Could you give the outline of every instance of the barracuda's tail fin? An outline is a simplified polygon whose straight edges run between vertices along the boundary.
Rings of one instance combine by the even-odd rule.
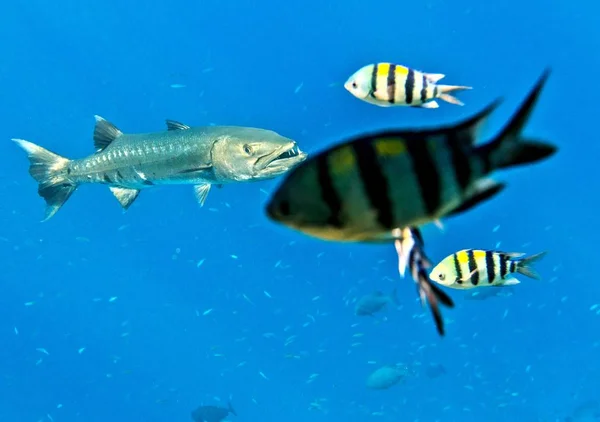
[[[29,173],[38,183],[38,193],[47,202],[44,221],[52,217],[68,199],[78,186],[67,178],[67,168],[70,161],[69,160],[28,141],[20,139],[12,139],[27,153],[30,162]]]

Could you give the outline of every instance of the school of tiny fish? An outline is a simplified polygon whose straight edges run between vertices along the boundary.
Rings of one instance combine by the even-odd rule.
[[[434,265],[426,253],[421,228],[431,223],[441,225],[443,219],[464,217],[476,211],[477,206],[494,198],[507,187],[492,178],[496,171],[512,167],[533,165],[552,157],[559,150],[550,142],[525,137],[522,133],[551,72],[546,69],[515,112],[493,138],[484,143],[479,143],[478,130],[499,104],[497,100],[471,117],[447,126],[427,128],[389,128],[342,139],[321,151],[309,155],[301,150],[295,141],[270,130],[235,126],[212,126],[192,127],[169,119],[165,131],[126,135],[113,124],[97,115],[93,139],[96,152],[82,159],[70,160],[23,139],[13,139],[28,155],[30,176],[38,183],[38,193],[47,204],[43,222],[52,218],[81,184],[106,184],[125,211],[132,205],[141,191],[159,185],[189,184],[193,186],[198,204],[203,205],[212,186],[282,178],[265,207],[265,214],[273,222],[301,233],[328,242],[394,245],[398,258],[398,273],[402,279],[408,271],[415,284],[422,307],[428,304],[438,333],[442,337],[446,330],[440,307],[454,308],[455,302],[441,287],[462,290],[495,287],[488,293],[474,293],[464,298],[470,301],[513,293],[508,290],[520,283],[517,274],[536,279],[540,278],[532,265],[546,255],[545,251],[534,255],[496,250],[466,248],[451,253]],[[364,66],[350,76],[343,86],[351,95],[369,104],[381,107],[412,107],[434,109],[439,107],[437,100],[460,106],[465,104],[450,93],[472,90],[471,86],[439,84],[444,74],[423,72],[398,64],[380,62]],[[345,305],[353,305],[355,317],[379,318],[403,305],[395,289],[385,293],[375,290],[348,295]],[[411,377],[411,369],[403,363],[372,363],[379,366],[365,379],[365,388],[384,391],[404,382]],[[236,412],[229,401],[226,407],[203,405],[190,412],[194,422],[219,422]],[[267,332],[262,334],[263,341],[279,341],[285,348],[295,343],[298,335]],[[259,306],[261,300],[272,300],[274,295],[261,287],[259,295],[241,293],[239,297],[250,306]],[[219,311],[212,307],[195,310],[197,317],[210,321]],[[306,314],[305,329],[327,313],[310,311]],[[430,363],[426,370],[431,378],[445,374],[445,368]],[[308,409],[325,412],[326,399],[314,399]],[[354,332],[351,348],[362,346],[364,332]],[[39,346],[37,366],[51,353]],[[273,373],[260,371],[253,373],[266,382],[272,379]],[[191,264],[198,269],[211,263],[202,257]],[[309,384],[320,378],[317,372],[299,381]],[[296,360],[303,358],[302,353],[290,351],[285,357]],[[213,357],[224,358],[224,354],[215,347],[210,352]],[[114,304],[118,298],[113,297],[92,300]],[[286,269],[286,263],[279,259],[273,268]],[[244,257],[231,253],[228,258],[235,262]],[[87,349],[82,345],[74,351],[81,356]],[[170,88],[183,89],[186,85],[174,82]],[[301,82],[292,93],[297,94],[304,88]],[[600,313],[600,305],[593,305],[590,311]],[[245,367],[246,361],[237,362],[236,368]],[[311,302],[318,303],[322,296],[314,296]],[[90,239],[78,238],[79,242],[88,243]],[[24,306],[33,306],[37,302],[32,300]]]

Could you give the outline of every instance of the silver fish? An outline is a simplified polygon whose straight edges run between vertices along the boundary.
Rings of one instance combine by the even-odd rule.
[[[191,413],[191,417],[194,422],[219,422],[223,420],[230,414],[237,416],[236,412],[229,401],[227,408],[218,407],[214,406],[201,406],[196,409]]]
[[[401,364],[397,364],[395,365],[386,365],[376,370],[367,378],[366,385],[369,388],[378,390],[387,389],[397,384],[405,378],[409,373],[408,366]]]
[[[55,214],[81,184],[90,183],[106,184],[124,209],[128,209],[139,195],[140,190],[157,185],[193,184],[198,202],[203,205],[212,185],[264,180],[273,178],[286,172],[306,159],[307,155],[299,149],[294,141],[269,130],[248,127],[224,126],[191,127],[172,120],[167,120],[167,131],[151,133],[124,134],[116,126],[99,116],[95,116],[96,122],[93,139],[96,153],[84,158],[72,160],[60,156],[26,140],[12,139],[28,153],[31,176],[39,183],[38,194],[46,200],[45,222]]]
[[[355,315],[360,316],[373,316],[377,312],[381,311],[385,306],[391,303],[395,306],[399,306],[396,289],[394,289],[391,294],[387,295],[380,291],[376,291],[362,297],[358,300],[355,306]]]

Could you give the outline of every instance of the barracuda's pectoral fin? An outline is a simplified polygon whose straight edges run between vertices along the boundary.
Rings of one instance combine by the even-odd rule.
[[[450,215],[455,215],[466,211],[490,199],[504,189],[505,184],[494,181],[490,179],[483,179],[478,182],[470,195],[462,204],[447,214]]]
[[[97,115],[95,115],[96,122],[93,136],[94,146],[98,152],[102,151],[116,139],[123,134],[116,126],[103,118]]]
[[[166,122],[167,128],[169,131],[176,130],[185,130],[190,129],[190,126],[184,124],[176,121],[167,119]]]
[[[138,196],[140,191],[136,189],[130,189],[115,187],[110,187],[110,189],[113,194],[117,199],[125,211],[129,208]]]
[[[201,207],[202,206],[203,206],[205,202],[211,188],[211,184],[207,183],[202,183],[204,184],[195,185],[194,188],[195,195],[197,200]]]

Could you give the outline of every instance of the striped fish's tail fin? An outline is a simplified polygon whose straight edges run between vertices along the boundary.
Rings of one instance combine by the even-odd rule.
[[[459,100],[455,97],[448,94],[455,91],[470,90],[472,89],[472,87],[466,86],[441,85],[436,85],[437,89],[437,94],[436,98],[438,98],[452,104],[463,106],[464,104]]]
[[[68,199],[78,186],[66,178],[66,170],[70,160],[60,156],[26,140],[18,139],[13,139],[27,154],[30,162],[29,173],[38,183],[38,193],[46,202],[45,218],[41,221],[45,221],[53,216]]]
[[[520,259],[516,262],[516,271],[521,274],[534,279],[540,279],[540,277],[533,267],[533,264],[543,258],[547,253],[546,251],[527,257]]]
[[[476,149],[486,164],[489,170],[498,169],[533,163],[544,159],[554,154],[557,150],[556,146],[540,141],[528,139],[521,136],[521,133],[529,118],[533,110],[543,88],[551,72],[547,69],[515,114],[497,137],[491,142]]]
[[[455,307],[452,299],[442,290],[430,281],[427,271],[432,265],[425,253],[423,248],[424,244],[420,231],[414,228],[406,228],[401,230],[395,241],[395,245],[399,260],[399,271],[402,276],[406,265],[409,267],[413,279],[417,285],[419,295],[423,307],[427,301],[433,315],[438,333],[442,336],[445,334],[444,323],[439,306],[440,303],[450,308]]]

